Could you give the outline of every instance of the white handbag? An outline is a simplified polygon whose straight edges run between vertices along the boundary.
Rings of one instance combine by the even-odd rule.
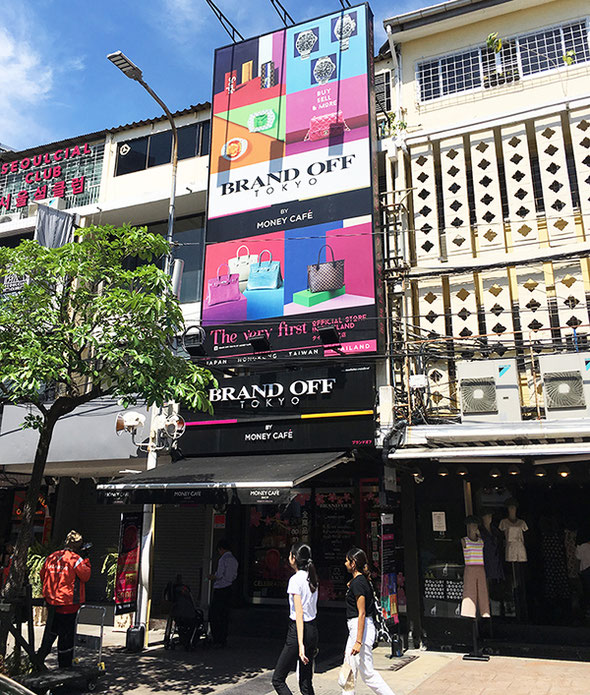
[[[356,677],[358,669],[358,657],[347,655],[340,669],[338,679],[338,684],[343,691],[349,691],[351,692],[355,690]]]
[[[251,254],[249,248],[245,245],[241,245],[237,250],[235,257],[228,259],[228,263],[230,270],[230,274],[239,274],[239,287],[241,292],[245,291],[249,276],[251,264],[258,262],[258,254]],[[246,249],[246,254],[240,255],[242,249]]]

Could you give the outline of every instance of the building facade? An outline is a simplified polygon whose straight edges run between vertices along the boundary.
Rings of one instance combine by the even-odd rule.
[[[461,617],[463,558],[460,539],[465,536],[465,516],[489,514],[497,556],[496,569],[487,567],[492,617],[481,624],[489,649],[516,651],[528,643],[557,644],[583,650],[590,642],[585,613],[588,598],[575,549],[589,540],[585,504],[588,492],[588,379],[589,275],[587,235],[590,229],[590,159],[589,26],[584,7],[578,2],[493,3],[453,1],[383,21],[387,37],[376,68],[391,72],[389,112],[382,129],[388,160],[389,217],[396,253],[387,272],[392,308],[393,384],[383,394],[388,419],[399,426],[388,460],[405,473],[403,496],[412,509],[404,520],[404,535],[413,540],[405,562],[409,613],[414,631],[430,648],[471,644],[471,622]],[[528,529],[521,537],[524,552],[515,560],[509,551],[505,518],[511,505]]]

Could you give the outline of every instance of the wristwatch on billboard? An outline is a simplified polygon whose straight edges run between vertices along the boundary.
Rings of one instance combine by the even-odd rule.
[[[356,21],[351,15],[347,14],[337,20],[334,27],[334,34],[340,42],[341,51],[349,49],[349,40],[356,28]]]
[[[314,47],[318,39],[315,33],[310,30],[305,30],[298,35],[295,44],[296,48],[300,54],[302,59],[307,59]]]
[[[318,84],[322,85],[327,83],[331,78],[336,68],[336,66],[329,56],[324,56],[319,58],[318,59],[313,70],[313,75]]]

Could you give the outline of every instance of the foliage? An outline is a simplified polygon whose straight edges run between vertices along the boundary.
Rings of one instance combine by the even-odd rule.
[[[59,547],[53,543],[45,543],[35,542],[29,549],[27,561],[27,568],[29,576],[29,581],[31,585],[33,598],[38,598],[42,596],[42,585],[40,577],[40,572],[44,564],[47,557]]]
[[[10,274],[27,279],[22,289],[0,302],[0,401],[35,405],[37,410],[26,419],[25,426],[41,429],[50,407],[44,403],[43,393],[49,386],[58,395],[52,406],[58,418],[92,398],[108,395],[118,398],[126,406],[141,400],[161,406],[165,401],[178,401],[198,410],[212,410],[205,389],[212,380],[209,372],[176,355],[172,348],[174,337],[184,328],[180,304],[172,294],[169,277],[153,263],[168,252],[168,244],[161,236],[148,233],[145,228],[93,226],[77,230],[75,241],[57,249],[46,248],[31,240],[23,241],[16,249],[0,248],[0,277]],[[136,258],[144,263],[129,270]]]
[[[487,47],[497,53],[501,51],[503,45],[503,41],[501,37],[499,37],[498,32],[493,32],[488,35],[486,42]],[[575,63],[576,59],[576,53],[572,50],[568,50],[565,54],[560,57],[563,63],[569,66]],[[550,56],[546,56],[535,50],[529,47],[529,49],[538,55],[544,57],[554,65],[554,67],[558,67],[558,62]]]
[[[32,672],[33,668],[30,658],[27,653],[15,650],[5,658],[0,657],[0,673],[12,677],[22,675],[26,675]]]
[[[397,118],[396,114],[392,112],[387,112],[387,119],[380,120],[378,124],[379,132],[379,138],[383,138],[391,136],[399,135],[402,131],[407,129],[407,122]]]
[[[486,43],[488,48],[492,50],[496,53],[500,52],[502,48],[502,39],[498,36],[498,32],[495,32],[488,35]]]
[[[114,600],[116,579],[117,573],[118,551],[114,548],[109,548],[104,558],[101,573],[106,576],[106,584],[105,593],[106,599],[110,601]]]

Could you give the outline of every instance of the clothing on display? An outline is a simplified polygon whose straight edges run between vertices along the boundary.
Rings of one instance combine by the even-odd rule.
[[[590,542],[587,542],[577,546],[576,551],[576,557],[580,563],[579,572],[581,573],[590,568]]]
[[[463,551],[465,563],[466,566],[484,566],[484,541],[480,538],[474,541],[467,537],[463,538]]]
[[[512,521],[508,518],[504,518],[500,523],[499,528],[505,535],[506,541],[505,560],[508,562],[527,562],[527,553],[524,541],[524,532],[528,531],[528,526],[524,520],[520,519]]]
[[[490,610],[488,590],[484,566],[483,565],[466,565],[465,568],[463,586],[463,598],[461,606],[461,615],[465,617],[476,618],[478,610],[480,616],[486,618],[490,618]]]
[[[489,581],[502,581],[505,577],[502,553],[503,537],[499,530],[492,525],[489,530],[483,524],[480,531],[484,544],[483,550],[485,571]]]
[[[567,572],[562,535],[556,533],[542,536],[542,549],[545,573],[545,579],[544,592],[547,598],[568,598],[571,593]]]

